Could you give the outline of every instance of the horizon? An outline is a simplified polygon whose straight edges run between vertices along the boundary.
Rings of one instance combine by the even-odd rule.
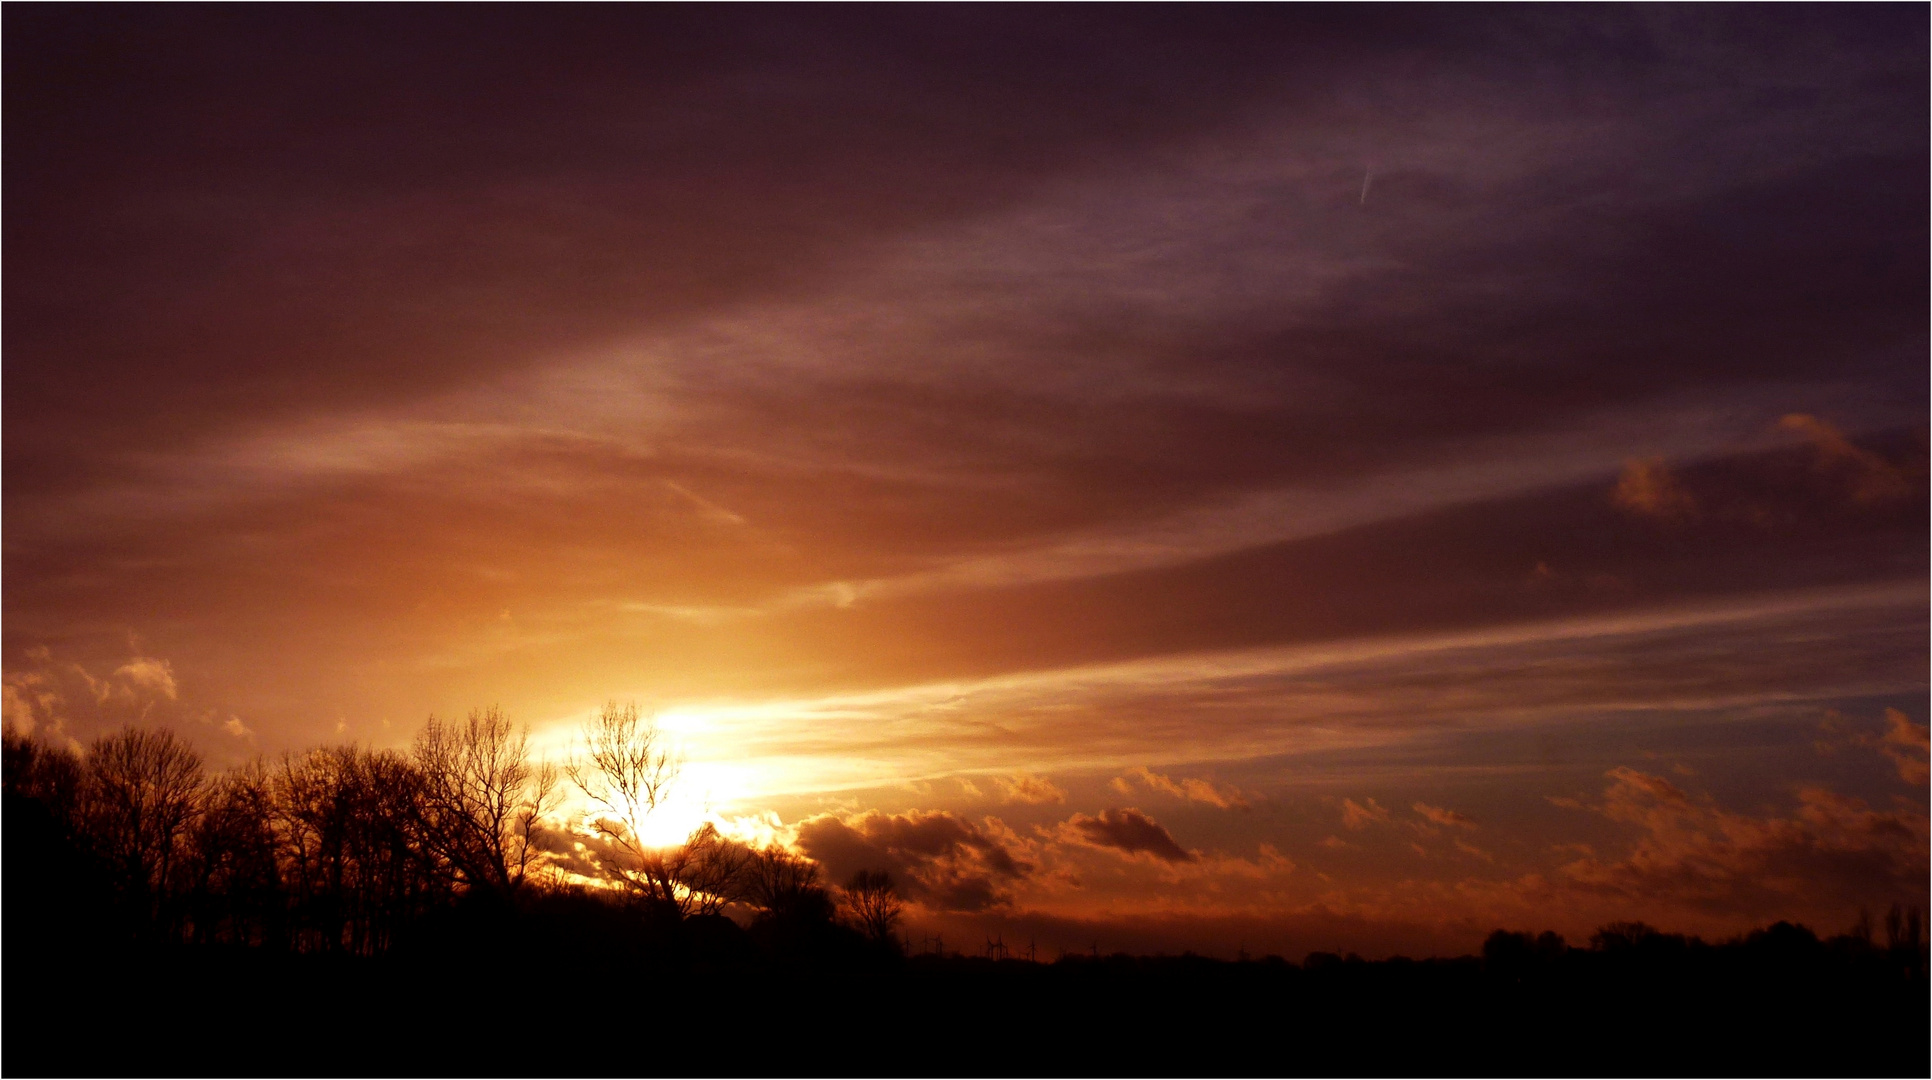
[[[7,10],[4,715],[10,729],[71,750],[130,724],[176,732],[216,770],[329,744],[408,751],[425,721],[500,707],[556,763],[606,703],[637,703],[685,763],[650,836],[671,844],[704,824],[811,859],[831,882],[886,869],[904,896],[906,937],[1021,935],[1054,952],[1467,955],[1495,929],[1560,932],[1575,944],[1615,920],[1721,940],[1785,919],[1832,936],[1866,912],[1929,905],[1928,745],[1927,12],[1919,6],[1750,8],[529,9],[13,8]],[[586,883],[614,878],[581,807],[554,815],[552,863]]]

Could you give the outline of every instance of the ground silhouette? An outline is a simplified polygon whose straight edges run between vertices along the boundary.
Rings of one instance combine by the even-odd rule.
[[[809,861],[779,847],[751,848],[706,831],[670,853],[612,844],[613,886],[594,889],[542,870],[541,810],[557,775],[527,763],[520,736],[489,711],[432,730],[410,755],[334,747],[209,777],[188,747],[163,732],[119,731],[77,754],[8,733],[4,761],[5,1036],[0,1068],[9,1074],[739,1074],[1916,1075],[1928,1071],[1928,993],[1922,914],[1900,907],[1828,939],[1787,921],[1721,943],[1615,922],[1578,945],[1555,935],[1496,931],[1478,956],[1373,961],[1322,953],[1290,960],[1068,955],[1051,962],[908,953],[895,931],[902,907],[889,876],[871,870],[831,888]],[[610,822],[610,835],[634,840],[636,823]]]

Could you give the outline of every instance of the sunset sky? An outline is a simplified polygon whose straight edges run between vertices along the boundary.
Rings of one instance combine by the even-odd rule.
[[[1498,925],[1581,936],[1613,918],[1720,936],[1783,917],[1830,931],[1928,892],[1928,16],[1926,7],[40,7],[5,12],[4,662],[6,719],[47,739],[81,741],[130,721],[175,728],[219,767],[336,740],[403,749],[423,720],[499,703],[553,754],[608,699],[657,710],[689,760],[667,828],[711,818],[818,858],[832,876],[888,867],[915,901],[908,932],[1078,950],[1463,952]]]

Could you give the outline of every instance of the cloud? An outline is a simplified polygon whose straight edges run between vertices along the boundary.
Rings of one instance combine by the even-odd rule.
[[[1359,804],[1348,798],[1343,798],[1343,825],[1352,830],[1362,830],[1375,823],[1386,822],[1389,818],[1389,810],[1379,805],[1373,797],[1365,799],[1365,804]]]
[[[1452,810],[1419,802],[1413,803],[1413,810],[1426,820],[1442,826],[1469,829],[1477,829],[1476,823],[1467,817]]]
[[[1250,804],[1237,788],[1217,786],[1210,781],[1198,778],[1183,778],[1178,781],[1143,766],[1130,770],[1129,776],[1138,779],[1147,790],[1224,809],[1250,809]],[[1132,794],[1133,782],[1127,777],[1115,777],[1109,785],[1122,794]]]
[[[1661,458],[1627,460],[1612,494],[1612,500],[1618,506],[1636,514],[1665,519],[1688,517],[1696,511],[1696,504],[1689,492],[1683,488]]]
[[[150,657],[135,657],[115,670],[114,676],[128,685],[161,695],[171,700],[177,698],[177,686],[169,661]]]
[[[53,711],[59,700],[41,687],[41,677],[36,673],[9,673],[0,687],[0,720],[11,730],[21,735],[32,735],[41,725],[41,715],[46,715],[55,722],[59,722]]]
[[[1922,786],[1928,783],[1928,727],[1914,722],[1901,710],[1887,706],[1883,714],[1886,729],[1878,735],[1852,729],[1853,721],[1836,710],[1828,710],[1818,729],[1824,735],[1813,743],[1818,753],[1831,755],[1844,746],[1875,749],[1892,762],[1900,779],[1910,784]]]
[[[1910,496],[1914,488],[1913,477],[1909,471],[1878,454],[1854,444],[1836,427],[1810,414],[1789,414],[1780,419],[1779,426],[1802,437],[1816,449],[1818,467],[1824,471],[1836,472],[1845,476],[1853,501],[1864,504],[1894,502]]]
[[[1894,762],[1900,778],[1911,784],[1923,786],[1928,784],[1928,753],[1929,747],[1928,726],[1915,723],[1900,710],[1888,707],[1884,712],[1887,728],[1878,745],[1879,750]]]
[[[114,666],[106,675],[97,675],[85,664],[57,660],[46,647],[35,647],[23,653],[24,663],[10,666],[3,676],[5,720],[24,734],[33,732],[82,739],[123,725],[162,722],[175,718],[179,689],[170,663],[166,659],[136,655]]]
[[[1007,777],[994,776],[993,782],[998,791],[1000,802],[1030,804],[1064,803],[1067,798],[1064,791],[1046,779],[1023,773]]]
[[[235,738],[253,741],[255,734],[253,730],[245,726],[239,717],[231,715],[229,719],[223,723],[222,729]]]
[[[23,695],[12,685],[2,685],[0,689],[0,723],[5,725],[6,730],[23,735],[31,735],[37,723],[31,706],[26,701]]]
[[[608,840],[594,833],[566,823],[552,823],[550,827],[532,831],[532,845],[544,852],[546,864],[593,881],[607,881],[612,879],[611,867],[619,865],[625,857]]]
[[[1077,813],[1062,825],[1061,834],[1077,842],[1097,847],[1114,849],[1130,855],[1144,853],[1164,862],[1175,863],[1196,862],[1199,856],[1181,847],[1164,827],[1136,809],[1106,809],[1096,818]]]
[[[1010,902],[1010,885],[1031,873],[1033,866],[1014,857],[1015,838],[996,818],[974,823],[951,813],[914,811],[890,816],[874,810],[851,816],[823,814],[798,823],[795,842],[800,850],[822,866],[831,880],[840,882],[860,869],[886,870],[898,880],[909,899],[935,911],[978,911]]]
[[[1612,820],[1639,828],[1638,842],[1623,858],[1612,860],[1587,855],[1560,868],[1569,886],[1634,902],[1677,905],[1698,911],[1764,917],[1789,917],[1795,906],[1852,908],[1922,898],[1927,871],[1928,823],[1922,808],[1883,811],[1816,785],[1799,789],[1797,810],[1791,816],[1758,818],[1723,810],[1707,798],[1694,797],[1662,777],[1621,766],[1608,772],[1611,782],[1597,811]]]

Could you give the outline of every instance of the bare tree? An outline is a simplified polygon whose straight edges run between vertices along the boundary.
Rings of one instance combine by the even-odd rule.
[[[197,943],[257,945],[279,940],[284,902],[271,803],[271,784],[268,770],[258,760],[215,779],[209,787],[202,812],[192,830],[192,857],[190,911],[192,939]]]
[[[768,917],[781,920],[829,920],[833,914],[833,904],[829,895],[819,881],[819,870],[816,864],[774,844],[751,852],[740,878],[739,898],[762,911]]]
[[[644,823],[669,795],[683,763],[671,752],[654,717],[644,717],[634,703],[619,706],[614,700],[583,726],[581,751],[567,766],[571,779],[592,804],[592,826],[608,846],[610,857],[605,860],[605,870],[637,893],[661,899],[671,899],[676,866],[687,860],[674,852],[667,855],[643,841]]]
[[[0,729],[0,745],[5,746],[0,761],[0,779],[6,790],[40,802],[63,828],[70,830],[77,826],[84,771],[80,758],[68,749],[49,745],[19,731],[8,721]]]
[[[81,820],[92,845],[113,870],[117,888],[143,923],[164,933],[172,929],[171,901],[178,886],[188,832],[197,815],[206,780],[200,756],[170,731],[129,729],[95,739],[87,751],[81,785]]]
[[[646,852],[639,865],[638,879],[644,894],[654,903],[681,916],[696,914],[716,914],[744,893],[744,879],[754,853],[745,845],[722,834],[714,824],[707,822],[694,831],[684,843],[667,849]]]
[[[904,905],[889,873],[883,871],[859,870],[840,891],[841,904],[856,927],[870,939],[881,944],[895,944],[894,932],[902,916]]]
[[[446,859],[467,886],[492,890],[507,896],[518,889],[540,854],[535,839],[557,795],[555,769],[547,763],[531,761],[527,728],[514,728],[498,708],[473,711],[464,725],[431,717],[417,737],[412,756],[422,784],[421,801],[425,840],[440,858]]]
[[[297,948],[370,954],[386,950],[400,926],[449,894],[464,876],[433,839],[434,826],[448,826],[459,834],[456,844],[474,852],[482,846],[461,840],[471,832],[454,827],[450,815],[431,813],[422,771],[397,753],[338,746],[285,757],[271,776],[269,814],[274,825],[283,877],[289,895]],[[498,876],[477,871],[482,887],[497,888]],[[476,858],[469,865],[486,865],[488,858]]]

